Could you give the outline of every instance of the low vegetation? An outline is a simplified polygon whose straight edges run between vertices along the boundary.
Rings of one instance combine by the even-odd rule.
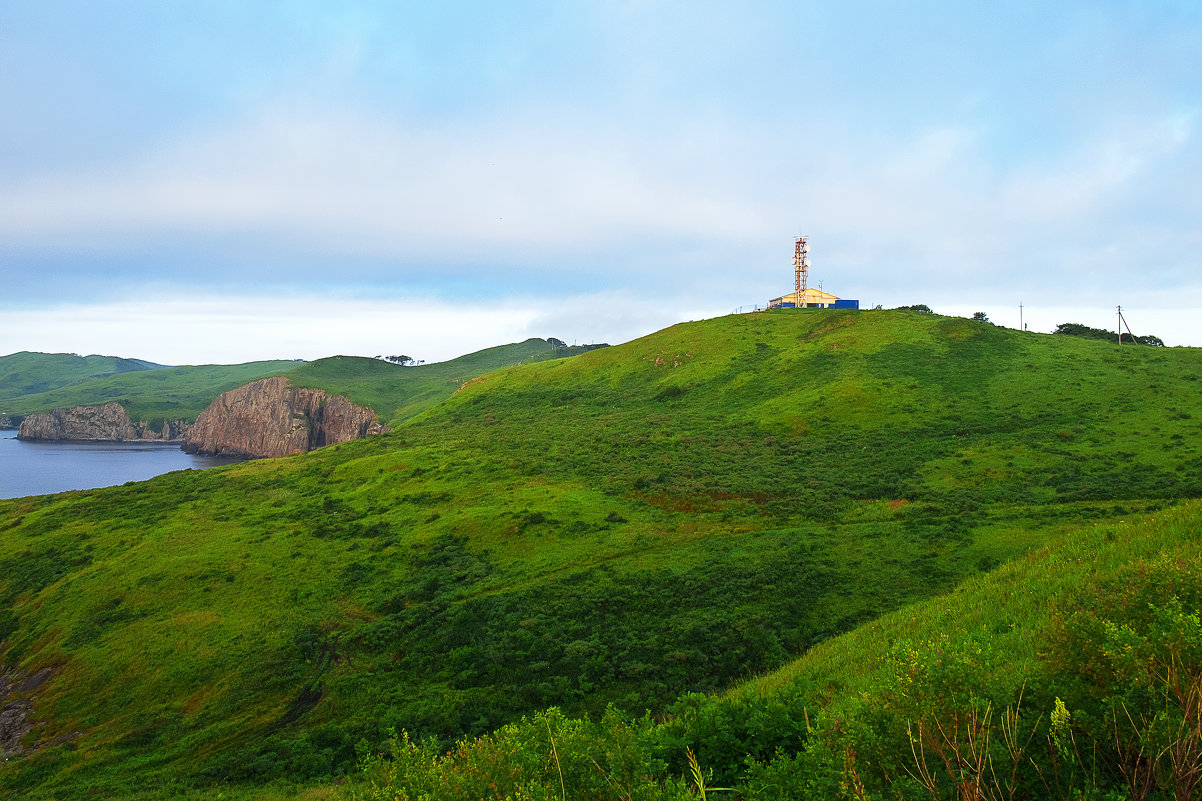
[[[367,797],[670,798],[728,786],[743,797],[966,797],[960,755],[986,756],[1001,788],[1015,725],[1025,738],[1014,798],[1120,790],[1122,756],[1141,743],[1153,798],[1177,778],[1168,756],[1175,717],[1155,717],[1167,698],[1151,684],[1165,632],[1187,628],[1197,597],[1196,505],[1181,502],[1202,495],[1198,351],[1123,347],[1079,338],[1026,334],[962,319],[908,312],[775,311],[681,325],[621,346],[501,370],[472,381],[386,435],[287,458],[163,476],[143,484],[0,503],[3,666],[20,677],[48,667],[52,675],[33,696],[39,748],[0,767],[0,790],[61,798],[183,792],[268,793],[272,782],[348,782],[332,792]],[[1125,643],[1138,658],[1110,667],[1081,657]],[[1126,709],[1133,727],[1108,736],[1104,711]]]
[[[676,702],[663,723],[610,711],[592,720],[565,717],[558,709],[540,712],[446,751],[400,734],[383,754],[364,753],[361,776],[345,791],[348,797],[377,799],[572,798],[684,799],[721,786],[737,798],[777,801],[831,798],[968,799],[1197,798],[1202,784],[1202,731],[1198,718],[1202,690],[1202,541],[1198,535],[1202,506],[1192,503],[1180,509],[1131,520],[1084,525],[1044,550],[963,584],[951,594],[905,608],[817,647],[785,668],[718,696],[687,695]]]

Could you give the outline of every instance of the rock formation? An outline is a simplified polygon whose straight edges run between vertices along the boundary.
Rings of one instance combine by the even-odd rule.
[[[9,756],[21,754],[26,751],[23,740],[35,726],[29,718],[37,692],[52,674],[51,668],[43,668],[33,673],[20,677],[13,669],[0,673],[0,756],[6,761]]]
[[[20,426],[17,439],[30,440],[67,440],[126,441],[150,440],[177,441],[182,438],[188,427],[186,422],[181,420],[165,420],[160,431],[155,431],[144,421],[135,423],[131,421],[125,409],[117,402],[110,402],[100,406],[80,406],[25,416]]]
[[[253,382],[222,394],[202,413],[187,433],[181,446],[186,452],[208,455],[248,456],[255,458],[281,456],[304,452],[319,447],[360,438],[384,431],[372,410],[352,403],[344,397],[329,394],[322,390],[291,387],[285,377],[272,377]]]

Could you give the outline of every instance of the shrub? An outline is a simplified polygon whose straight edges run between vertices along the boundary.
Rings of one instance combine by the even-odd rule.
[[[648,717],[630,720],[610,708],[599,722],[568,718],[553,708],[473,740],[460,741],[451,751],[441,755],[430,742],[414,743],[405,732],[390,740],[388,755],[364,755],[361,762],[367,784],[354,793],[355,799],[399,801],[504,798],[516,801],[544,801],[567,798],[592,801],[620,798],[632,801],[666,801],[692,798],[683,779],[669,777],[654,738],[655,727]]]
[[[1096,726],[1095,736],[1109,763],[1134,798],[1145,798],[1155,785],[1179,799],[1191,799],[1202,786],[1202,623],[1198,611],[1202,606],[1202,559],[1164,557],[1129,568],[1116,578],[1086,590],[1056,618],[1049,637],[1048,663],[1056,676],[1072,681],[1073,701],[1081,715]]]

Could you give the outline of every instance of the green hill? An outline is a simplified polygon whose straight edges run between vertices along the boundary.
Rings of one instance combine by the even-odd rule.
[[[308,363],[288,375],[293,385],[322,389],[373,409],[384,423],[393,425],[418,414],[450,396],[466,382],[486,372],[519,364],[561,358],[596,349],[597,345],[558,347],[546,340],[533,338],[521,342],[486,349],[443,362],[408,366],[401,366],[380,360],[360,357],[337,356]]]
[[[83,357],[73,354],[57,354],[18,352],[0,358],[0,412],[13,413],[12,402],[20,397],[45,392],[83,381],[125,373],[161,369],[165,366],[141,360],[95,355]]]
[[[3,665],[17,677],[51,671],[30,697],[39,728],[26,737],[49,745],[0,767],[0,789],[65,797],[228,781],[247,786],[277,778],[316,781],[350,769],[356,741],[380,745],[391,728],[442,741],[482,733],[555,704],[570,713],[600,713],[610,702],[631,711],[673,709],[678,722],[727,703],[676,699],[687,691],[716,693],[784,665],[833,637],[959,585],[1033,551],[1056,548],[1083,528],[1202,496],[1198,350],[1138,348],[1011,331],[967,320],[901,312],[783,311],[679,325],[625,345],[490,373],[386,435],[294,457],[170,475],[136,485],[0,503]],[[752,724],[669,730],[673,771],[687,742],[725,776],[740,752],[771,758],[773,737],[797,743],[797,721],[748,746]],[[854,681],[817,672],[803,690],[829,699]],[[764,701],[763,716],[796,718],[796,705]]]

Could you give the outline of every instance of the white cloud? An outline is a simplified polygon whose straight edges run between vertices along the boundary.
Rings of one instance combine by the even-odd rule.
[[[8,311],[0,319],[0,350],[6,353],[21,350],[107,354],[141,358],[169,364],[235,363],[262,359],[295,358],[310,359],[339,354],[372,356],[403,352],[431,362],[520,338],[534,311],[513,305],[467,311],[445,303],[324,298],[313,295],[263,295],[234,297],[201,296],[150,302],[129,301],[99,304],[72,304],[55,308]]]
[[[616,292],[563,298],[533,297],[503,300],[490,304],[455,304],[440,300],[405,298],[367,299],[294,293],[229,296],[201,295],[154,300],[62,305],[50,308],[11,310],[0,316],[0,355],[20,351],[95,353],[141,358],[165,364],[239,363],[247,361],[286,358],[314,359],[338,354],[368,356],[403,353],[432,362],[531,337],[556,337],[570,343],[608,342],[615,345],[693,316],[708,316],[703,310],[685,309]]]
[[[1174,294],[1184,290],[1182,265],[1192,263],[1197,237],[1186,207],[1199,205],[1196,198],[1174,208],[1163,198],[1179,198],[1199,159],[1191,118],[1177,115],[1104,131],[1055,157],[1030,157],[1010,163],[987,149],[982,131],[952,127],[934,128],[909,140],[893,142],[868,155],[857,144],[811,171],[806,199],[816,269],[846,268],[842,280],[859,286],[862,295],[939,294],[983,297],[998,291],[1014,292],[1014,302],[1041,291],[1056,294],[1058,303],[1101,300],[1115,285],[1132,283]]]
[[[291,240],[294,244],[323,251],[411,258],[431,255],[483,257],[498,248],[508,252],[597,246],[614,237],[665,236],[705,240],[754,237],[763,233],[754,209],[683,168],[673,152],[632,145],[616,129],[600,130],[583,122],[559,123],[549,116],[536,125],[517,126],[497,119],[439,129],[408,127],[360,114],[277,109],[228,129],[168,144],[132,163],[108,165],[91,173],[41,176],[0,195],[0,229],[11,242],[37,242],[60,237],[81,241],[131,243],[158,232],[245,232]]]
[[[965,124],[940,124],[899,139],[824,124],[818,115],[811,127],[772,127],[777,121],[728,119],[711,110],[648,129],[542,109],[433,128],[353,111],[280,106],[230,127],[163,144],[136,160],[83,173],[43,176],[0,190],[0,241],[17,249],[111,254],[119,266],[123,254],[197,236],[217,260],[251,242],[237,260],[250,283],[371,280],[374,285],[402,287],[417,277],[433,288],[451,279],[430,264],[457,264],[455,279],[487,285],[502,300],[555,320],[555,301],[527,303],[534,277],[551,276],[562,294],[621,288],[660,311],[723,310],[764,301],[791,288],[791,236],[803,231],[813,236],[814,281],[841,295],[892,305],[917,302],[971,304],[1006,293],[1014,304],[1042,293],[1048,303],[1108,305],[1117,286],[1136,284],[1169,306],[1190,285],[1199,243],[1192,176],[1199,164],[1194,116],[1180,113],[1113,126],[1057,154],[1015,156],[990,150],[987,129]],[[619,340],[673,322],[657,312],[639,311],[635,325],[598,326],[599,336]],[[180,266],[164,255],[161,273],[169,279],[203,283],[204,252]],[[322,265],[303,275],[288,275],[290,259]],[[349,261],[368,260],[351,279]]]

